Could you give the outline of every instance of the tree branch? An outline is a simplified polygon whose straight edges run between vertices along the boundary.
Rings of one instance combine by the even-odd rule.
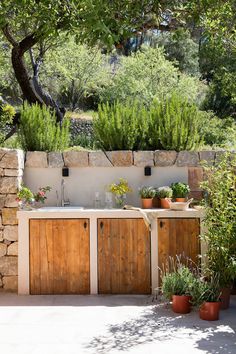
[[[2,29],[3,34],[4,34],[7,39],[12,45],[14,47],[18,45],[18,43],[14,38],[10,32],[9,30],[9,26],[7,23]]]

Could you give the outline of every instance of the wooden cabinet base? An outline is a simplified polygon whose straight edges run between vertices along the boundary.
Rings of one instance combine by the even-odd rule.
[[[90,289],[89,234],[89,223],[88,219],[32,219],[30,222],[30,294],[90,294]]]
[[[150,236],[149,231],[142,219],[98,219],[98,292],[101,294],[149,294],[151,291],[151,259]]]

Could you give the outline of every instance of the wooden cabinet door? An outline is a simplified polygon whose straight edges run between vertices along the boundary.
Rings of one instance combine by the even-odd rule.
[[[168,260],[169,256],[176,259],[176,255],[183,255],[183,262],[185,257],[187,257],[197,264],[199,260],[198,256],[200,253],[200,242],[199,238],[200,230],[200,226],[199,219],[193,218],[179,219],[164,218],[162,219],[158,219],[158,264],[161,269]]]
[[[98,292],[101,294],[148,294],[151,292],[150,243],[150,236],[149,231],[144,223],[143,219],[98,219]]]
[[[32,219],[30,222],[30,294],[90,294],[90,284],[89,229],[89,219]]]

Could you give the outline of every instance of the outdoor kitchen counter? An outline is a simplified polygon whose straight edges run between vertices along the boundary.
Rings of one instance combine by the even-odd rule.
[[[106,282],[108,278],[105,269],[109,268],[109,257],[115,257],[126,259],[126,253],[137,252],[130,264],[139,257],[143,257],[149,251],[149,260],[142,259],[137,262],[143,263],[144,274],[140,274],[139,278],[147,278],[148,271],[150,280],[142,290],[141,281],[131,289],[132,293],[153,293],[158,284],[158,268],[166,255],[178,254],[182,251],[190,257],[192,252],[194,256],[203,251],[198,248],[198,240],[203,212],[195,209],[189,209],[185,211],[176,211],[164,209],[145,209],[146,213],[154,213],[154,218],[151,223],[151,229],[150,233],[144,223],[142,213],[135,210],[111,209],[91,209],[70,206],[72,207],[47,207],[30,211],[19,210],[17,214],[19,223],[18,234],[19,241],[18,272],[18,294],[37,294],[42,285],[37,288],[36,280],[43,277],[36,272],[36,279],[32,280],[32,275],[35,270],[35,266],[31,266],[32,261],[40,262],[45,248],[57,239],[56,252],[61,252],[64,242],[71,237],[71,242],[75,245],[80,235],[83,243],[77,244],[80,249],[84,247],[87,258],[81,261],[80,268],[87,262],[87,276],[82,268],[81,273],[84,277],[83,283],[88,285],[77,292],[74,288],[69,293],[82,293],[86,294],[109,293]],[[118,289],[110,293],[129,293],[124,284],[129,283],[130,270],[124,264],[121,279],[126,279],[125,283]],[[123,256],[116,254],[109,248],[111,244],[109,240],[112,236],[119,249],[120,242],[127,242],[120,251],[124,252]],[[52,260],[45,259],[43,265],[46,279],[49,265]],[[137,235],[137,243],[143,245],[143,249],[138,251],[135,247],[132,240]],[[53,223],[53,236],[47,236],[47,228]],[[74,263],[80,255],[74,253],[73,245],[69,258],[74,254]],[[56,293],[60,292],[59,286],[51,292]],[[72,278],[69,285],[75,284],[76,280]],[[40,293],[51,293],[47,288]],[[34,251],[31,245],[36,245],[38,250]],[[32,283],[36,285],[36,290],[32,291]],[[98,273],[103,267],[104,275]],[[32,257],[33,251],[41,255],[37,255]],[[132,234],[127,236],[127,241],[125,236],[127,232]],[[105,258],[108,264],[102,263]],[[112,274],[118,275],[115,269]],[[58,239],[56,230],[59,230]],[[112,251],[111,256],[106,255]],[[46,280],[50,286],[51,281]],[[171,239],[175,244],[174,249]],[[37,242],[43,242],[37,246]],[[74,270],[70,273],[74,276]],[[64,235],[61,234],[63,228]],[[64,285],[66,290],[68,285]],[[36,262],[37,267],[41,268]],[[47,258],[48,249],[46,253]]]

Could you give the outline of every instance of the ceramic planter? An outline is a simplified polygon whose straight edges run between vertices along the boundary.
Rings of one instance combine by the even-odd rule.
[[[213,321],[215,321],[219,319],[220,303],[221,302],[206,302],[202,304],[199,310],[199,315],[202,320]]]
[[[222,288],[221,291],[220,301],[221,301],[220,305],[220,309],[224,310],[229,308],[230,302],[230,300],[231,288]]]
[[[175,201],[178,202],[185,202],[186,200],[186,198],[175,198]]]
[[[160,204],[161,208],[165,209],[169,209],[170,207],[170,202],[169,204],[170,199],[168,198],[160,198]]]
[[[173,312],[177,313],[186,314],[190,312],[191,310],[191,306],[190,299],[191,301],[191,296],[187,295],[172,295],[172,308]]]
[[[143,210],[144,209],[151,209],[152,207],[152,198],[142,198],[141,200]]]

